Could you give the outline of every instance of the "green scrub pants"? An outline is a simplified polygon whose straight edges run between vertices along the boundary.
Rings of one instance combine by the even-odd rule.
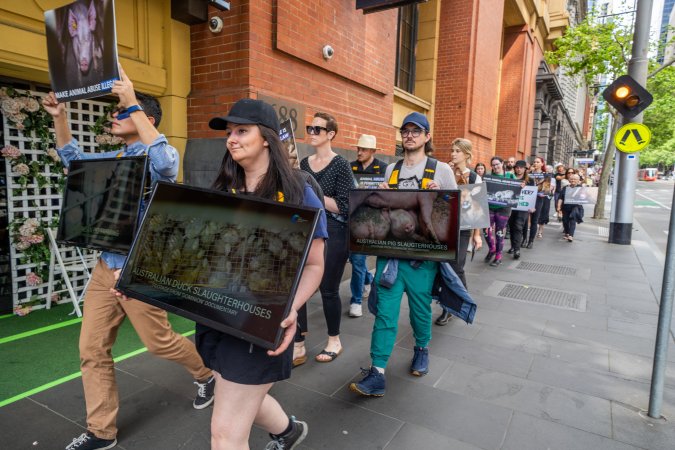
[[[397,334],[401,300],[404,292],[408,295],[409,315],[415,341],[415,345],[419,347],[426,347],[431,339],[432,314],[431,305],[431,292],[434,279],[438,269],[438,263],[431,261],[423,261],[418,268],[413,268],[408,260],[399,260],[397,279],[391,288],[382,287],[379,283],[381,274],[387,262],[388,258],[377,258],[377,268],[373,286],[376,286],[378,298],[377,307],[378,312],[374,324],[371,339],[371,353],[372,365],[376,367],[385,368],[393,349]]]

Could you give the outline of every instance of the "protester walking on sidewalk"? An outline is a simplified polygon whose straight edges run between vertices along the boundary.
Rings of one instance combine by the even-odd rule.
[[[84,300],[84,308],[79,342],[80,362],[87,415],[87,431],[73,440],[66,449],[88,450],[113,448],[117,443],[117,419],[119,400],[112,350],[120,327],[127,317],[145,346],[155,355],[181,364],[196,381],[197,393],[193,405],[195,409],[203,409],[213,402],[214,379],[211,370],[207,369],[191,341],[172,330],[166,311],[135,299],[121,300],[112,292],[126,257],[118,254],[103,252],[94,269]],[[72,135],[65,104],[59,103],[54,93],[50,92],[43,100],[44,109],[53,117],[57,151],[66,168],[72,160],[109,158],[147,155],[150,161],[149,168],[152,182],[163,181],[175,182],[179,164],[178,153],[157,130],[162,114],[160,104],[154,97],[135,92],[131,81],[120,66],[120,80],[114,81],[112,93],[119,98],[117,110],[112,115],[111,134],[124,139],[124,148],[119,151],[99,153],[84,153]]]
[[[535,157],[529,174],[530,178],[534,179],[538,190],[535,210],[530,213],[530,219],[529,238],[525,247],[529,249],[533,248],[534,241],[539,229],[539,219],[540,215],[544,209],[544,198],[550,194],[551,188],[551,177],[546,177],[545,168],[545,163],[542,157]]]
[[[522,211],[513,209],[510,215],[508,223],[510,231],[510,239],[511,247],[508,252],[509,254],[513,254],[514,259],[519,259],[521,246],[524,238],[524,230],[531,211]],[[515,163],[514,170],[516,179],[522,180],[525,186],[534,186],[534,181],[530,179],[526,172],[526,161],[520,160]]]
[[[363,370],[364,377],[361,381],[350,384],[350,390],[365,396],[383,396],[386,388],[385,369],[392,352],[396,339],[402,296],[406,292],[410,311],[410,320],[415,341],[410,373],[415,376],[424,376],[429,370],[428,344],[431,339],[432,314],[431,305],[432,285],[438,269],[438,263],[430,261],[401,260],[378,257],[376,264],[375,286],[377,297],[377,311],[372,331],[370,352],[371,360],[371,367]],[[404,154],[403,160],[388,166],[382,188],[421,189],[456,189],[457,185],[448,165],[426,156],[425,149],[431,149],[431,135],[428,119],[422,114],[415,112],[405,117],[400,130]],[[384,275],[388,287],[382,285]]]
[[[580,178],[578,174],[572,174],[568,176],[569,184],[562,189],[557,206],[557,211],[562,213],[563,228],[564,238],[569,242],[573,242],[577,223],[583,222],[583,217],[584,213],[583,206],[579,204],[565,204],[565,197],[569,190],[580,186]]]
[[[467,165],[472,160],[472,143],[468,139],[458,138],[452,142],[451,152],[451,156],[454,167],[455,180],[458,185],[474,184],[478,184],[482,182],[482,178],[473,171],[469,169]],[[473,245],[473,249],[478,251],[482,246],[481,229],[461,230],[457,250],[457,260],[450,262],[451,267],[462,282],[465,288],[467,288],[466,278],[464,268],[469,244]],[[441,305],[442,311],[441,315],[435,320],[435,324],[439,326],[444,326],[451,320],[452,316],[449,310]]]
[[[352,266],[352,275],[350,283],[351,293],[349,316],[354,318],[362,316],[362,299],[367,297],[373,280],[373,276],[368,270],[366,263],[366,254],[350,253],[349,260]],[[350,163],[353,174],[378,175],[383,175],[387,165],[374,157],[375,152],[377,148],[375,136],[362,134],[357,143],[357,160]]]
[[[349,190],[353,187],[354,181],[350,164],[332,150],[331,143],[338,131],[338,124],[334,117],[327,113],[316,112],[310,126],[305,127],[310,138],[310,144],[315,149],[315,153],[303,159],[299,167],[314,177],[323,191],[328,227],[329,239],[327,243],[326,265],[320,287],[324,314],[327,326],[328,341],[325,347],[314,359],[319,362],[325,363],[333,361],[344,351],[340,340],[340,327],[342,311],[342,304],[339,292],[340,283],[349,254],[347,241],[348,231],[347,221],[348,213]],[[303,364],[307,358],[304,342],[307,329],[306,309],[304,307],[300,313],[300,328],[297,332],[293,366]]]
[[[227,149],[217,178],[212,186],[214,190],[233,191],[259,198],[321,209],[320,218],[316,228],[301,277],[287,317],[279,325],[285,330],[281,343],[275,350],[267,350],[233,336],[197,323],[196,343],[202,358],[216,372],[215,403],[211,423],[211,449],[218,450],[248,448],[250,431],[254,423],[269,432],[272,440],[266,448],[283,450],[295,448],[307,435],[308,425],[287,415],[279,403],[268,393],[275,382],[289,378],[292,370],[293,341],[297,326],[297,311],[313,295],[321,281],[324,265],[324,241],[328,236],[322,204],[300,174],[293,170],[287,158],[287,151],[278,136],[279,122],[272,106],[260,100],[244,99],[235,103],[226,117],[215,117],[209,123],[210,128],[225,131]]]
[[[485,262],[490,264],[493,268],[502,264],[502,254],[505,236],[506,228],[511,212],[511,207],[489,204],[490,214],[490,226],[487,230],[486,237],[489,249],[489,251],[485,258]],[[515,175],[504,172],[502,157],[494,156],[491,160],[491,175],[496,177],[513,179]]]

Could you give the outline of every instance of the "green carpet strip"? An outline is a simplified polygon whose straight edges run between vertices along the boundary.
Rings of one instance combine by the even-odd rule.
[[[22,399],[57,386],[61,384],[77,378],[81,376],[81,371],[66,376],[32,389],[0,402],[0,408]],[[114,358],[114,362],[119,362],[148,351],[146,347],[141,348],[136,350]],[[192,330],[181,334],[186,337],[193,335],[196,331]]]
[[[53,330],[64,327],[79,323],[82,321],[82,318],[79,318],[43,327],[14,335],[3,338],[0,338],[0,345],[17,340]]]
[[[7,314],[5,315],[0,315],[0,319],[2,319],[9,318],[14,316],[14,314]]]

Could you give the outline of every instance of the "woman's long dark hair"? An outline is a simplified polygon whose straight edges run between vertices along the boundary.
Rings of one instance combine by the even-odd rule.
[[[288,159],[288,154],[277,133],[273,130],[262,125],[257,125],[263,138],[268,144],[270,161],[267,173],[263,177],[253,194],[258,197],[277,201],[279,192],[283,193],[285,203],[301,204],[303,200],[304,187],[302,181],[292,168]],[[238,191],[246,188],[245,175],[244,169],[235,161],[231,157],[229,150],[224,155],[218,176],[212,185],[213,190],[227,190],[234,189]]]

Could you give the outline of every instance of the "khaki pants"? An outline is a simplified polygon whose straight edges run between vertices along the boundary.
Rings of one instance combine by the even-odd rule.
[[[100,259],[93,272],[91,281],[85,296],[83,318],[79,344],[82,378],[86,403],[88,430],[101,439],[114,439],[117,433],[116,420],[119,402],[111,350],[116,339],[118,330],[125,317],[128,317],[142,341],[151,353],[163,358],[181,363],[196,380],[202,381],[211,377],[211,371],[205,367],[192,342],[183,336],[174,332],[168,320],[166,311],[137,300],[121,300],[109,291],[115,284],[113,271]]]

